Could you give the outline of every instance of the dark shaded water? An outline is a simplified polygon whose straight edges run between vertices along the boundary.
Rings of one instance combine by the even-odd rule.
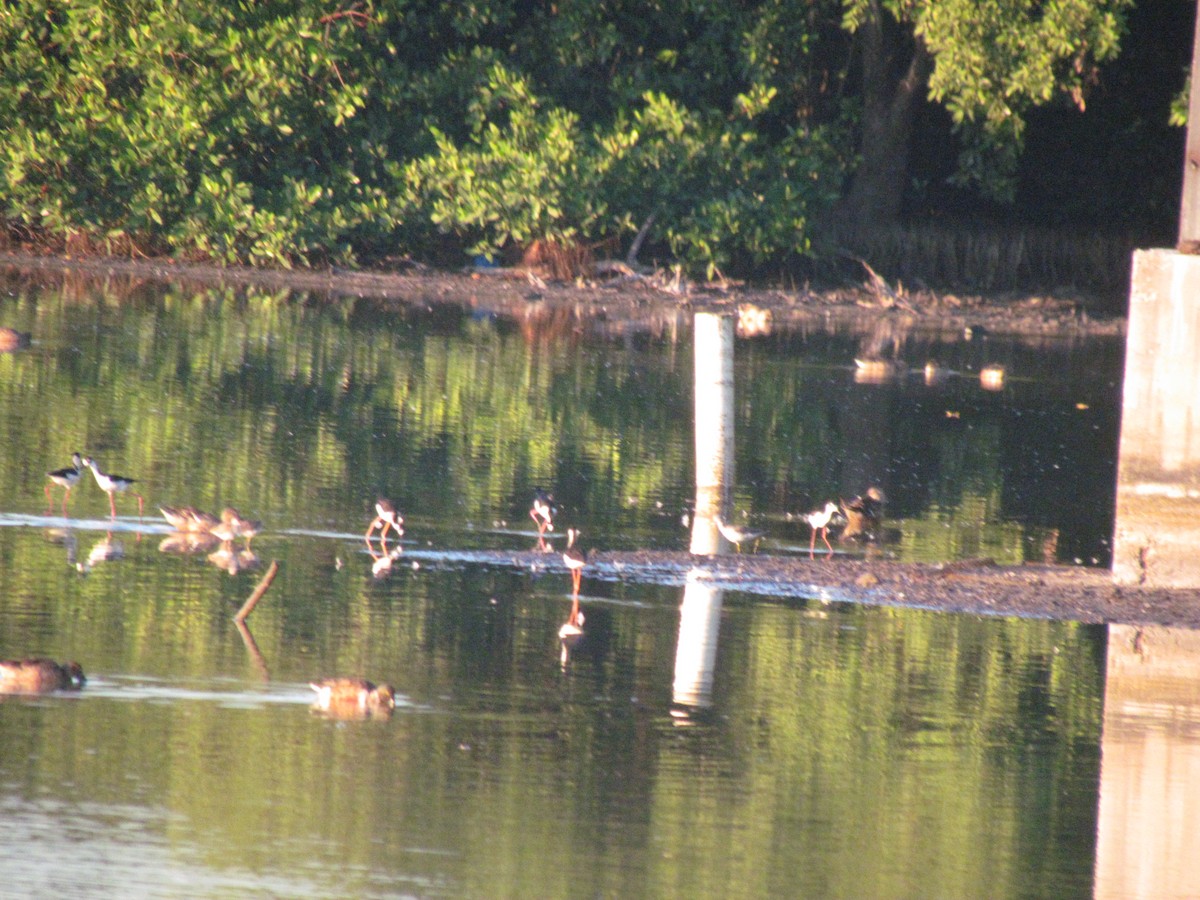
[[[680,517],[692,497],[691,343],[685,325],[628,336],[552,319],[513,323],[442,310],[390,313],[369,302],[140,288],[129,294],[89,281],[50,291],[11,277],[0,305],[0,324],[35,332],[33,348],[0,357],[0,414],[9,438],[0,450],[0,658],[38,653],[81,661],[91,680],[81,693],[0,699],[0,880],[19,894],[194,896],[1087,896],[1093,883],[1106,637],[1102,628],[791,600],[584,577],[585,638],[564,657],[557,634],[570,609],[569,578],[554,553],[535,572],[466,562],[458,550],[534,546],[528,503],[536,484],[552,489],[590,547],[686,548]],[[738,509],[769,533],[762,552],[808,552],[808,530],[788,516],[877,483],[889,494],[886,553],[900,559],[1108,560],[1121,345],[1111,342],[1027,346],[1003,341],[904,341],[901,356],[916,371],[876,384],[856,383],[853,358],[880,335],[807,334],[738,342]],[[268,527],[247,552],[164,553],[155,504],[234,505]],[[335,674],[363,675],[397,685],[398,705],[390,720],[334,721],[310,711],[309,680]],[[67,519],[43,497],[44,471],[65,465],[76,448],[138,481],[149,515],[124,495],[111,522],[106,497],[87,479],[72,493]],[[362,536],[376,494],[389,495],[406,515],[405,551],[384,570],[367,552]],[[241,634],[230,619],[274,558],[281,573]],[[989,361],[1007,367],[1003,391],[983,391],[977,371]],[[932,358],[954,373],[927,387],[920,369]]]

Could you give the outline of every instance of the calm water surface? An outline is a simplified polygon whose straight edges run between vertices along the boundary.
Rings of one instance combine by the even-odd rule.
[[[33,348],[0,359],[0,653],[80,660],[91,680],[81,693],[0,699],[0,882],[15,895],[214,897],[255,896],[1062,897],[1091,895],[1096,857],[1107,633],[1101,628],[828,603],[586,574],[584,639],[565,656],[557,635],[570,610],[569,577],[553,553],[535,570],[485,563],[479,550],[534,547],[528,502],[536,485],[552,489],[589,547],[683,549],[692,478],[691,349],[686,319],[636,334],[548,317],[517,323],[421,305],[390,313],[372,302],[79,282],[47,288],[9,275],[0,304],[0,324],[35,332]],[[878,483],[889,494],[887,541],[869,551],[906,560],[1108,561],[1116,440],[1120,342],[1023,345],[992,339],[894,342],[913,373],[876,384],[856,383],[853,360],[882,336],[828,333],[738,342],[738,510],[768,533],[762,552],[807,553],[808,533],[793,514]],[[247,551],[165,552],[155,504],[232,505],[268,526]],[[390,719],[338,722],[310,710],[312,678],[358,674],[397,686],[397,707]],[[44,472],[67,464],[74,449],[137,479],[148,514],[120,495],[116,521],[94,481],[80,482],[63,517],[59,490],[47,510]],[[362,541],[376,495],[390,496],[406,516],[405,550],[383,569]],[[243,632],[231,620],[272,559],[281,571]],[[977,370],[987,361],[1008,367],[1004,391],[982,391]],[[954,373],[928,387],[919,370],[930,358]]]

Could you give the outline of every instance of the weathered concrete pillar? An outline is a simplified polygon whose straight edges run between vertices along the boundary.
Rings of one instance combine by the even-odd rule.
[[[1200,258],[1162,249],[1137,251],[1134,255],[1125,368],[1114,548],[1114,578],[1119,582],[1164,587],[1200,587]]]
[[[723,503],[734,479],[734,318],[728,314],[696,313],[694,325],[694,417],[696,472],[696,507],[690,549],[693,554],[712,555],[722,550],[722,540],[713,517],[720,515]]]
[[[1110,626],[1108,639],[1094,897],[1103,900],[1111,898],[1200,898],[1200,775],[1200,632],[1156,627]]]

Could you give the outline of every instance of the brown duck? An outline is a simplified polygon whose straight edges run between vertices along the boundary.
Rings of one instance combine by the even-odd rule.
[[[395,707],[395,692],[393,687],[387,684],[377,685],[364,679],[350,678],[336,678],[310,683],[310,687],[318,693],[314,708],[337,718],[365,718],[376,715],[388,716]]]
[[[28,658],[20,660],[8,660],[0,661],[0,693],[38,693],[59,690],[79,689],[86,681],[82,668],[76,661],[60,664],[48,658]]]

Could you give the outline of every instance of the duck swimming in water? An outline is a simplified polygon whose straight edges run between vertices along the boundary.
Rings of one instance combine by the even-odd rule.
[[[393,687],[387,684],[377,685],[365,679],[351,678],[337,678],[313,682],[309,685],[318,694],[313,708],[339,718],[365,718],[375,715],[389,715],[395,706],[395,692]]]
[[[86,681],[82,668],[76,661],[60,664],[48,658],[28,658],[20,660],[8,660],[0,661],[0,693],[41,693],[59,690],[79,689]]]

